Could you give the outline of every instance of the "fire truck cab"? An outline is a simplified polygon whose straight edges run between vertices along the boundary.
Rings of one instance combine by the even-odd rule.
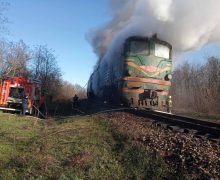
[[[27,108],[26,112],[33,115],[34,114],[36,115],[37,110],[39,114],[39,109],[42,105],[44,102],[44,98],[41,94],[41,82],[38,80],[30,80],[24,77],[13,77],[11,78],[4,78],[1,80],[0,87],[0,109],[4,110],[13,111],[22,111],[22,104],[24,100],[24,98],[27,102]]]

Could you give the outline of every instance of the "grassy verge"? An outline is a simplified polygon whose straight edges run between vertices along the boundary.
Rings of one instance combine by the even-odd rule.
[[[140,145],[133,142],[129,138],[113,132],[108,121],[97,119],[97,117],[87,117],[68,119],[61,122],[50,121],[48,122],[42,122],[30,117],[14,116],[0,113],[0,179],[46,179],[50,178],[59,179],[141,179],[145,178],[150,179],[157,179],[165,177],[169,177],[170,171],[161,159],[152,155]]]
[[[173,113],[184,116],[193,118],[198,119],[199,119],[212,122],[219,123],[220,123],[220,115],[218,114],[209,114],[205,113],[193,112],[189,112],[178,110],[173,110]]]

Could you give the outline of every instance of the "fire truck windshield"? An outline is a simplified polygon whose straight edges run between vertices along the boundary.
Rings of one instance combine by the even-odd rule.
[[[12,87],[10,88],[9,97],[16,98],[20,98],[21,99],[24,93],[24,89],[22,88],[14,87]]]

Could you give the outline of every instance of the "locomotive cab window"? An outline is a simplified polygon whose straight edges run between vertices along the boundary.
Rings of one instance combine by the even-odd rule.
[[[138,54],[149,55],[149,46],[147,42],[145,41],[131,41],[130,44],[130,54],[134,54],[132,55]]]
[[[155,56],[167,59],[170,59],[170,48],[167,46],[162,44],[156,43],[155,46]]]

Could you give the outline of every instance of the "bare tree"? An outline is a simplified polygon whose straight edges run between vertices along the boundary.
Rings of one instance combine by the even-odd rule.
[[[0,69],[1,76],[10,76],[8,77],[17,76],[27,76],[28,74],[28,70],[27,65],[30,58],[30,56],[28,48],[26,44],[22,41],[15,43],[12,42],[8,43],[4,41],[1,41],[0,44],[0,65],[1,71]]]
[[[4,74],[5,71],[6,73],[6,61],[5,63],[6,59],[5,56],[6,58],[6,49],[7,47],[6,42],[2,41],[0,43],[0,79]]]
[[[214,57],[210,57],[205,64],[201,65],[195,65],[185,64],[176,69],[173,74],[172,91],[174,107],[175,110],[190,112],[195,112],[216,114],[220,114],[220,98],[219,94],[220,88],[220,59]]]
[[[69,100],[73,98],[75,96],[73,95],[77,95],[80,99],[86,98],[86,89],[78,84],[73,85],[73,84],[67,81],[63,81],[62,84],[61,89],[60,87],[59,92],[57,96],[56,100]]]
[[[6,75],[13,76],[26,76],[28,75],[28,71],[27,64],[30,58],[30,55],[28,51],[28,47],[26,45],[23,41],[18,42],[20,43],[9,43],[8,52],[6,58],[6,63],[8,67],[7,67],[6,71]]]
[[[63,81],[62,83],[62,87],[60,89],[58,97],[57,95],[57,100],[68,100],[72,99],[72,98],[75,94],[75,89],[74,85],[70,83],[67,81]]]
[[[86,92],[87,92],[86,89],[78,84],[76,84],[74,85],[75,93],[76,95],[77,93],[77,97],[78,96],[82,99],[87,97]]]
[[[56,96],[58,92],[57,91],[60,86],[61,88],[61,75],[62,77],[61,71],[58,65],[53,51],[45,46],[37,46],[33,52],[33,54],[31,63],[31,67],[32,77],[41,80],[42,86],[42,90],[48,94],[54,96]]]

